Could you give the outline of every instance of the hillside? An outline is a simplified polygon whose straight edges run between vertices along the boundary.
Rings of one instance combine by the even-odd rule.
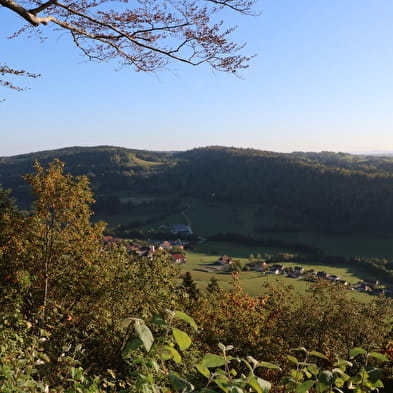
[[[108,146],[101,146],[97,147],[72,147],[56,150],[51,150],[9,157],[0,157],[0,183],[6,188],[11,188],[15,197],[23,206],[27,206],[29,199],[29,189],[21,177],[25,174],[32,171],[34,161],[37,160],[44,165],[55,158],[57,158],[66,163],[66,170],[75,175],[85,175],[89,177],[95,194],[99,198],[108,191],[125,190],[131,189],[133,185],[132,177],[138,174],[149,175],[160,170],[169,163],[170,154],[137,150]]]
[[[187,199],[192,198],[208,203],[225,202],[233,204],[259,206],[262,216],[267,208],[285,223],[326,231],[341,232],[393,232],[393,157],[360,156],[343,153],[305,153],[299,152],[287,154],[249,149],[226,148],[217,146],[170,153],[144,151],[107,146],[95,147],[74,147],[10,157],[0,158],[0,183],[6,188],[11,188],[15,197],[22,206],[27,207],[29,190],[21,178],[23,174],[31,172],[33,160],[38,160],[44,164],[56,157],[66,163],[66,169],[75,175],[88,175],[97,199],[96,212],[98,216],[123,223],[130,223],[136,227],[147,220],[154,222],[154,218],[180,211],[187,205]],[[260,233],[270,229],[262,226],[255,230]]]

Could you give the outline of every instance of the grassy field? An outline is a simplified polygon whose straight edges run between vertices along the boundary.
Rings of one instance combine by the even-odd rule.
[[[192,199],[186,199],[183,203],[189,207],[185,211],[191,222],[193,231],[204,238],[218,233],[231,232],[256,237],[275,238],[290,242],[297,242],[320,248],[328,255],[375,257],[381,257],[386,258],[393,257],[393,235],[384,236],[376,235],[317,233],[306,231],[298,233],[271,233],[257,234],[252,231],[255,226],[265,226],[283,224],[296,224],[280,217],[268,208],[252,204],[236,204],[211,201],[203,201]],[[146,225],[144,229],[154,228],[161,224],[187,223],[181,214],[175,214],[167,217],[159,222]]]
[[[247,263],[249,254],[268,253],[277,252],[277,250],[266,248],[261,248],[253,249],[249,247],[236,245],[228,243],[214,242],[205,242],[199,244],[191,251],[187,252],[187,262],[184,266],[184,270],[191,272],[193,278],[200,288],[205,288],[210,278],[214,276],[222,286],[227,288],[232,285],[232,277],[230,273],[222,272],[218,272],[212,273],[198,270],[215,262],[220,256],[225,254],[231,256],[243,263]],[[293,286],[296,291],[303,292],[311,285],[307,282],[299,279],[294,279],[283,276],[278,276],[270,274],[265,275],[261,272],[250,271],[250,272],[240,272],[240,281],[243,288],[251,295],[256,296],[263,294],[265,285],[268,283],[280,284]],[[323,271],[337,275],[350,283],[355,283],[371,277],[364,269],[355,267],[332,267],[316,263],[301,263],[306,270],[311,269],[318,271]],[[372,298],[368,295],[352,291],[353,296],[365,302]],[[282,265],[286,266],[294,266],[297,264],[289,262]]]
[[[270,208],[254,204],[238,204],[213,201],[204,201],[193,199],[183,199],[181,204],[187,207],[185,212],[192,224],[193,231],[204,238],[219,233],[229,232],[256,237],[281,239],[285,241],[302,243],[322,249],[328,255],[393,258],[393,235],[382,236],[378,235],[344,234],[336,234],[305,231],[298,233],[269,233],[257,234],[252,231],[255,226],[267,226],[283,224],[297,225],[294,223],[282,218]],[[101,217],[112,226],[129,222],[142,221],[162,213],[153,206],[145,206],[141,205],[140,209],[132,211],[129,215],[124,214]],[[145,230],[156,229],[162,224],[166,224],[187,223],[185,218],[181,213],[176,213],[138,228]],[[178,195],[151,196],[147,195],[127,195],[120,196],[136,202],[160,200],[177,199]]]

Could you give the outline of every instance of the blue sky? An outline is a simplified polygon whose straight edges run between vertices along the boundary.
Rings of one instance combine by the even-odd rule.
[[[72,45],[66,33],[48,34],[48,39],[42,43],[37,39],[23,37],[11,40],[6,39],[20,24],[18,17],[0,7],[0,60],[12,66],[43,74],[39,79],[20,81],[31,89],[18,93],[0,87],[0,97],[7,98],[0,106],[0,156],[78,145],[112,145],[151,150],[181,150],[210,145],[238,146],[277,151],[359,151],[393,150],[393,2],[389,0],[261,0],[255,6],[262,15],[255,17],[229,15],[224,22],[239,25],[233,37],[239,42],[247,42],[245,54],[257,54],[240,78],[212,71],[208,66],[194,67],[173,63],[169,69],[154,74],[138,73],[130,69],[120,69],[116,63],[94,63],[86,61]]]

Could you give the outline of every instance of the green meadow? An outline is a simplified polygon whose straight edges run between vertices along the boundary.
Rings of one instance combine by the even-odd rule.
[[[225,254],[239,261],[244,264],[249,261],[248,256],[252,253],[254,256],[258,254],[278,252],[278,249],[264,248],[255,248],[222,242],[204,242],[196,245],[193,250],[187,252],[187,262],[183,267],[184,271],[190,272],[194,280],[200,288],[205,288],[210,278],[214,276],[223,287],[228,288],[233,284],[232,273],[224,272],[207,272],[199,270],[215,263],[220,256]],[[240,281],[241,285],[250,295],[257,296],[264,294],[266,284],[274,284],[289,285],[293,287],[296,291],[303,292],[310,287],[310,283],[300,279],[289,278],[285,276],[269,274],[253,271],[242,271],[240,274]],[[371,278],[368,272],[360,267],[334,267],[316,263],[301,263],[302,267],[306,270],[313,269],[317,271],[323,271],[337,275],[342,279],[352,284]],[[352,291],[353,296],[367,302],[371,296],[356,291]],[[291,262],[284,262],[283,265],[287,267],[297,265],[297,263]]]
[[[295,226],[299,224],[283,217],[272,209],[262,205],[221,202],[212,200],[208,201],[188,198],[183,200],[182,204],[187,207],[184,212],[191,222],[193,231],[203,238],[209,237],[219,233],[236,233],[257,238],[267,238],[278,239],[290,242],[302,243],[322,249],[326,255],[336,255],[348,257],[353,256],[388,258],[393,257],[393,235],[344,233],[333,233],[313,232],[304,227],[304,231],[293,233],[282,232],[257,234],[253,230],[256,226],[290,225]],[[179,212],[140,227],[145,230],[156,229],[162,224],[187,223],[185,217]],[[154,207],[142,207],[128,219],[141,219],[148,218],[154,215]],[[127,219],[123,216],[118,218],[124,223]]]

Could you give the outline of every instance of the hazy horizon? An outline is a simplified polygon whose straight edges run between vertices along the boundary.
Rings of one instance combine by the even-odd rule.
[[[304,152],[302,153],[320,153],[324,152],[339,153],[344,153],[354,155],[371,155],[376,156],[393,155],[393,150],[381,150],[359,151],[342,151],[320,150],[303,150],[283,151],[279,151],[266,149],[262,149],[249,146],[209,145],[201,146],[197,146],[187,149],[158,150],[154,149],[144,148],[138,148],[130,146],[126,146],[112,145],[71,145],[52,148],[48,149],[27,151],[13,154],[4,155],[0,155],[0,158],[5,157],[13,157],[20,156],[42,152],[47,151],[53,151],[79,147],[83,148],[108,147],[123,148],[135,150],[168,153],[182,152],[194,149],[201,148],[205,148],[214,146],[221,147],[244,149],[250,149],[262,151],[267,151],[277,153],[282,153],[287,154]]]

